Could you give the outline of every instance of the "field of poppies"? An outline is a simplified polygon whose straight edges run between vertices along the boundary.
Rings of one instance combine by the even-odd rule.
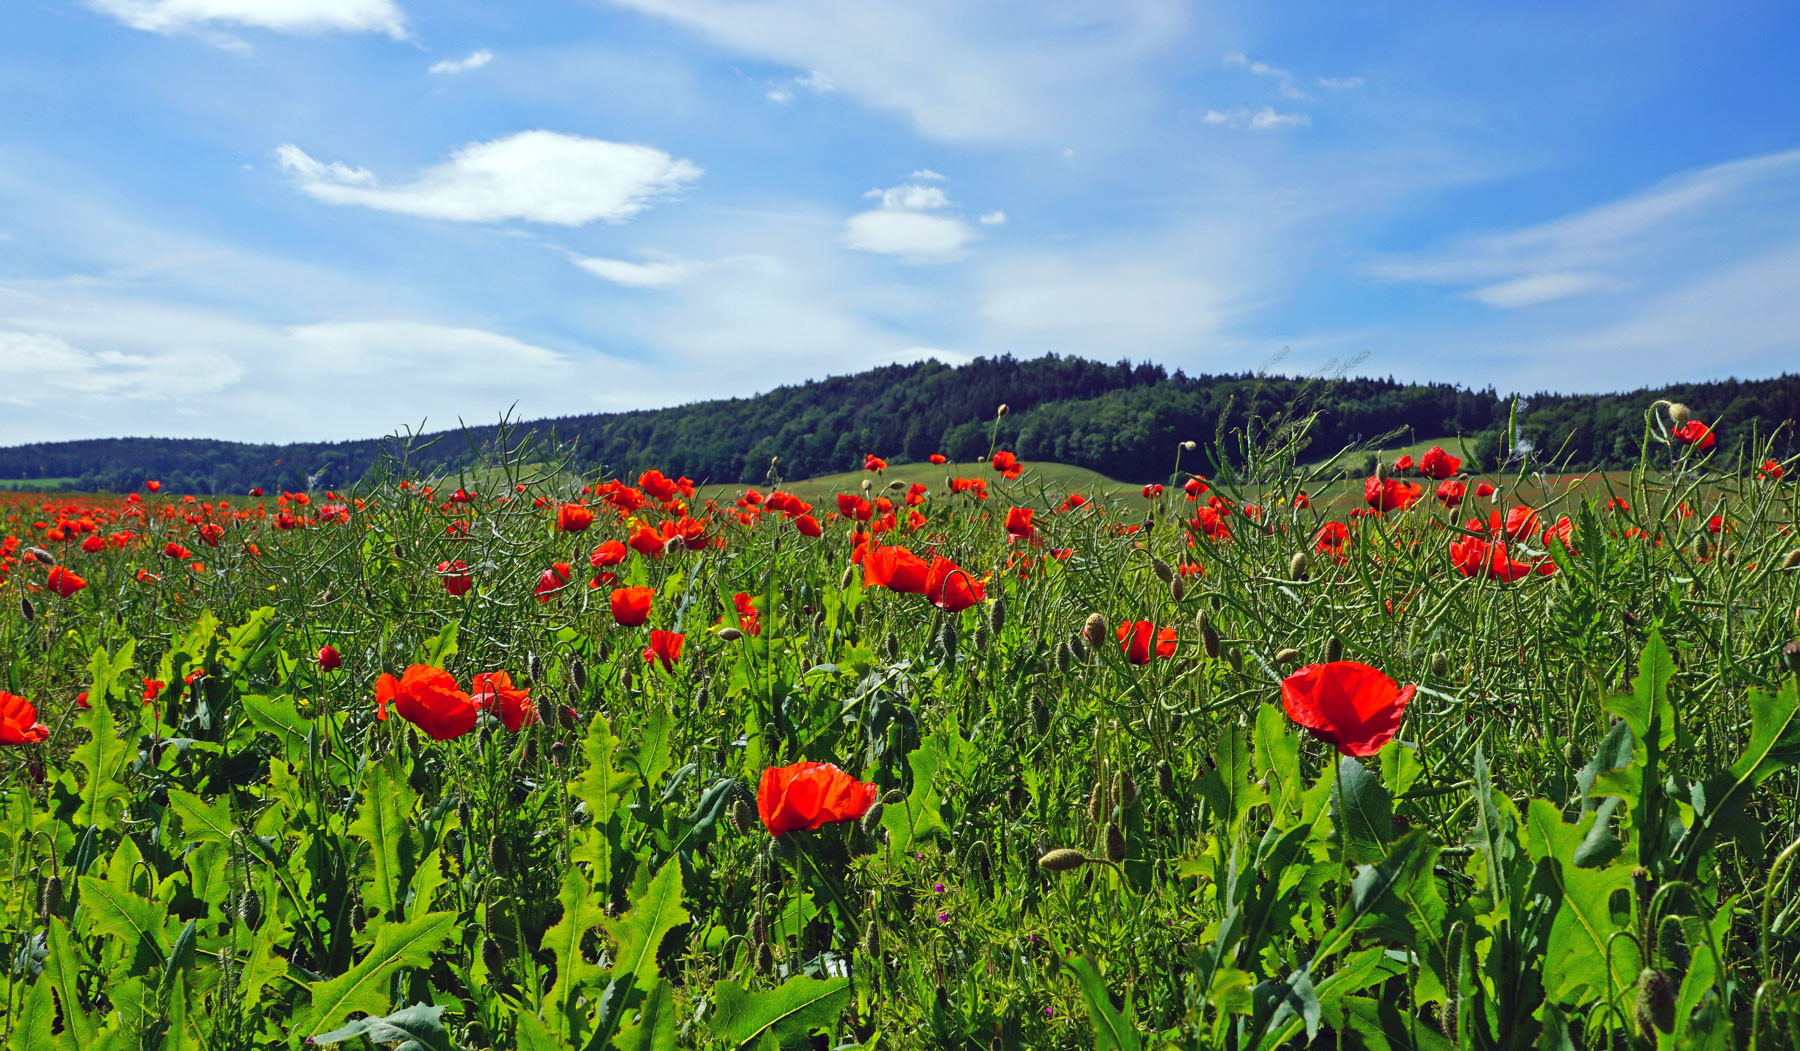
[[[1571,490],[1518,459],[1506,473],[1471,476],[1441,447],[1346,482],[1304,448],[1305,426],[1171,450],[1167,481],[1119,492],[1057,492],[1002,448],[980,463],[887,464],[872,450],[859,483],[814,506],[770,480],[714,501],[653,469],[626,478],[507,450],[467,476],[417,476],[400,457],[347,491],[182,495],[150,482],[124,497],[0,494],[1,1038],[8,1049],[737,1048],[1791,1048],[1800,1047],[1800,509],[1791,462],[1769,450],[1726,463],[1697,414],[1662,403],[1645,422],[1638,470]]]

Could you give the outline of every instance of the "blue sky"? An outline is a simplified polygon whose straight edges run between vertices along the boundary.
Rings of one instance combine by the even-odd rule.
[[[1523,390],[1598,390],[1794,369],[1800,321],[1800,7],[1776,4],[1188,4],[1159,0],[532,0],[11,0],[0,15],[0,443],[133,434],[273,440],[358,438],[413,426],[642,407],[737,394],[898,360],[1055,352],[1211,371],[1332,369]]]

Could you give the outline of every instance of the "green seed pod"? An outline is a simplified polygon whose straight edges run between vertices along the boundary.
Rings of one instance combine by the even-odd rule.
[[[510,855],[504,836],[496,835],[489,840],[488,862],[491,870],[496,874],[505,875],[509,873],[510,867]]]
[[[1006,621],[1006,603],[1003,595],[997,595],[988,610],[988,625],[991,632],[997,636],[1003,631]]]
[[[1153,572],[1166,584],[1175,579],[1173,571],[1169,564],[1157,557],[1152,556],[1151,561]]]
[[[873,836],[880,830],[885,807],[882,802],[877,801],[864,813],[859,822],[860,828],[866,835]]]
[[[1573,741],[1569,741],[1564,745],[1563,757],[1570,768],[1578,770],[1585,764],[1586,758],[1580,746]]]
[[[1208,658],[1219,658],[1221,651],[1221,639],[1209,623],[1201,632],[1204,650]]]
[[[1295,553],[1289,560],[1288,565],[1289,578],[1293,580],[1304,580],[1308,579],[1311,561],[1308,555],[1304,551]]]
[[[1106,618],[1098,612],[1089,614],[1084,622],[1082,630],[1082,637],[1090,649],[1097,650],[1104,646],[1107,638],[1108,628]]]
[[[1800,549],[1794,549],[1786,554],[1780,564],[1781,568],[1785,570],[1792,569],[1800,567]]]
[[[1300,656],[1299,651],[1293,647],[1284,647],[1276,652],[1273,659],[1277,665],[1291,665],[1297,663]]]
[[[737,799],[733,804],[729,812],[732,825],[739,834],[748,835],[754,831],[757,825],[758,817],[756,812],[744,799]]]
[[[1328,639],[1325,650],[1325,663],[1333,663],[1343,660],[1344,645],[1340,638],[1333,636]]]
[[[485,937],[482,941],[481,952],[483,963],[491,974],[498,974],[503,972],[505,961],[504,952],[498,941],[491,937]]]
[[[1047,852],[1040,857],[1037,863],[1040,869],[1052,873],[1060,873],[1078,868],[1088,863],[1090,859],[1081,851],[1073,848],[1057,848]]]
[[[1125,835],[1116,822],[1109,822],[1106,827],[1104,838],[1106,859],[1116,864],[1121,863],[1127,858],[1128,846]]]
[[[1655,1040],[1654,1031],[1672,1033],[1675,1020],[1675,986],[1668,974],[1655,968],[1644,968],[1639,973],[1636,988],[1635,1014],[1640,1033],[1646,1040]]]
[[[1158,791],[1164,798],[1173,800],[1175,798],[1176,786],[1171,764],[1165,760],[1157,762],[1156,771],[1156,779]]]
[[[585,663],[577,656],[572,661],[570,670],[572,682],[577,690],[586,693],[588,680]]]
[[[1105,792],[1103,784],[1097,783],[1091,789],[1086,811],[1088,821],[1090,825],[1099,825],[1105,817]]]
[[[45,880],[41,891],[40,906],[40,919],[47,926],[49,917],[57,913],[62,903],[63,883],[60,875],[53,875]]]
[[[1432,654],[1431,663],[1431,674],[1435,677],[1442,678],[1447,677],[1449,670],[1449,663],[1446,655],[1440,652]]]
[[[260,927],[262,920],[262,907],[259,896],[253,888],[248,888],[240,896],[238,902],[237,916],[239,921],[245,928],[254,931]]]
[[[943,621],[939,634],[938,642],[946,663],[954,663],[956,657],[959,640],[959,635],[956,618],[947,616]]]

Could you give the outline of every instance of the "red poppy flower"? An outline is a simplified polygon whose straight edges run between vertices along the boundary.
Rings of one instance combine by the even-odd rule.
[[[680,488],[677,482],[669,479],[659,470],[652,469],[641,474],[638,480],[638,486],[655,500],[665,503],[679,495]]]
[[[464,595],[472,586],[472,578],[465,563],[461,560],[440,562],[436,567],[447,592],[454,597]]]
[[[934,465],[942,465],[947,463],[947,458],[942,454],[933,453],[929,455],[928,462]]]
[[[1690,420],[1672,432],[1672,436],[1681,444],[1693,446],[1696,451],[1705,451],[1713,447],[1715,440],[1714,434],[1709,426],[1697,420]]]
[[[565,503],[558,506],[556,525],[558,532],[581,533],[591,526],[595,519],[594,512],[584,505],[573,503]]]
[[[199,526],[196,531],[201,541],[211,547],[217,547],[224,534],[224,528],[216,523],[207,522]]]
[[[1785,475],[1785,470],[1777,461],[1770,459],[1763,463],[1759,471],[1759,476],[1773,482],[1780,479]]]
[[[249,490],[248,495],[251,497],[261,497],[265,495],[264,489],[260,487],[254,487]]]
[[[192,557],[192,551],[177,543],[171,541],[165,545],[164,552],[165,556],[172,559],[184,560]]]
[[[1439,483],[1435,493],[1436,497],[1445,508],[1453,509],[1461,505],[1466,495],[1466,484],[1460,481],[1452,480],[1446,480]]]
[[[1404,454],[1397,459],[1394,466],[1396,470],[1402,472],[1412,470],[1415,465],[1412,457],[1408,454]]]
[[[398,681],[390,674],[382,674],[376,683],[377,718],[385,721],[387,705],[391,700],[397,713],[436,740],[450,740],[461,736],[473,728],[477,722],[478,708],[469,696],[460,689],[452,676],[442,669],[425,665],[412,665]]]
[[[471,701],[478,709],[485,710],[500,720],[509,732],[516,732],[539,721],[535,706],[531,703],[528,690],[515,688],[507,671],[476,674],[471,685]]]
[[[1005,522],[1005,530],[1012,538],[1029,538],[1033,536],[1035,531],[1032,520],[1034,513],[1033,509],[1027,508],[1014,507],[1009,509]]]
[[[153,493],[160,491],[161,487],[160,481],[152,480],[144,482],[147,490]]]
[[[1313,538],[1313,550],[1337,556],[1341,555],[1348,545],[1350,533],[1346,524],[1336,521],[1327,521],[1320,526]]]
[[[916,506],[922,504],[929,491],[923,484],[915,483],[908,487],[905,503],[910,506]]]
[[[105,541],[97,535],[90,535],[86,537],[81,545],[81,549],[88,554],[97,553],[105,548]]]
[[[1476,536],[1464,536],[1451,544],[1450,553],[1453,564],[1464,577],[1485,577],[1509,583],[1529,575],[1532,568],[1530,564],[1509,557],[1507,546],[1503,542],[1485,540]],[[1473,529],[1480,528],[1480,523],[1471,521],[1468,526]]]
[[[1364,491],[1366,502],[1374,509],[1384,512],[1410,507],[1422,494],[1421,486],[1391,478],[1385,479],[1371,477],[1366,481]]]
[[[665,670],[672,672],[675,665],[679,664],[683,645],[685,638],[684,634],[654,629],[650,634],[649,645],[643,649],[642,656],[646,663],[660,662]]]
[[[1394,736],[1416,688],[1410,684],[1402,688],[1380,670],[1353,660],[1303,666],[1281,683],[1283,705],[1288,716],[1311,732],[1315,737],[1335,746],[1344,755],[1364,757],[1376,754]]]
[[[1023,466],[1010,451],[1001,450],[995,453],[991,462],[993,469],[999,472],[1007,479],[1016,479],[1023,471]]]
[[[947,558],[937,557],[930,564],[925,590],[926,598],[939,608],[951,613],[958,613],[984,600],[985,592],[983,585],[966,570]]]
[[[1159,484],[1152,483],[1142,487],[1142,494],[1145,499],[1154,499],[1159,498],[1163,495],[1164,487]]]
[[[922,559],[903,546],[878,547],[864,555],[863,563],[865,587],[884,587],[903,594],[926,594],[930,566]]]
[[[88,585],[85,579],[62,566],[56,566],[50,569],[46,579],[46,587],[61,597],[68,598]]]
[[[746,593],[737,593],[733,595],[734,606],[739,618],[739,627],[746,633],[752,635],[760,635],[762,631],[759,609],[755,606],[753,597]]]
[[[568,563],[558,562],[542,572],[533,593],[541,604],[548,602],[552,596],[566,586],[571,578],[572,567]]]
[[[613,590],[610,597],[611,610],[616,622],[621,626],[634,627],[643,625],[648,619],[655,593],[653,587],[626,587]]]
[[[1177,632],[1173,627],[1165,628],[1159,632],[1151,621],[1123,621],[1115,632],[1127,659],[1131,664],[1144,664],[1150,662],[1153,640],[1155,656],[1166,659],[1173,657],[1177,647]]]
[[[342,664],[341,656],[331,645],[325,645],[319,650],[317,656],[317,663],[321,670],[330,671],[338,669]]]
[[[1482,498],[1492,497],[1497,491],[1493,485],[1485,481],[1478,483],[1476,491],[1477,497]]]
[[[1183,489],[1189,500],[1196,500],[1210,490],[1210,486],[1202,476],[1192,475],[1183,485]]]
[[[817,538],[822,535],[822,528],[819,522],[810,514],[802,514],[793,520],[796,528],[802,535],[813,538]]]
[[[864,469],[871,472],[877,472],[885,470],[887,466],[886,461],[872,454],[866,454],[865,458]]]
[[[771,835],[783,835],[791,832],[816,830],[826,824],[859,819],[874,804],[879,792],[878,785],[862,782],[831,764],[802,762],[783,767],[766,768],[759,785],[758,810],[762,821]]]
[[[1437,480],[1442,480],[1450,478],[1459,472],[1461,467],[1461,460],[1448,454],[1440,446],[1433,446],[1420,458],[1419,465],[1420,472],[1425,476]]]
[[[1503,535],[1509,541],[1523,537],[1528,538],[1536,536],[1541,528],[1541,520],[1536,510],[1523,506],[1516,506],[1508,510],[1504,520]]]
[[[1543,534],[1543,543],[1547,548],[1554,539],[1559,542],[1572,554],[1576,554],[1573,544],[1574,526],[1571,520],[1567,515],[1562,515],[1554,525],[1546,528]]]
[[[867,500],[854,494],[843,493],[837,495],[836,499],[839,514],[848,519],[865,522],[870,520],[873,515],[873,505]]]
[[[34,706],[24,698],[7,692],[0,692],[0,745],[22,745],[38,743],[48,739],[49,728],[37,720],[37,712]]]
[[[463,488],[459,488],[450,498],[451,502],[467,504],[474,502],[475,496]]]

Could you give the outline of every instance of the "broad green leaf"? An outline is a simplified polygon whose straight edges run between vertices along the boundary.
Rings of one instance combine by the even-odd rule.
[[[606,920],[605,909],[600,903],[590,901],[590,889],[578,866],[570,865],[564,872],[563,884],[557,900],[562,904],[561,918],[543,935],[539,950],[552,952],[557,958],[556,978],[545,1001],[544,1021],[554,1037],[573,1043],[577,1042],[584,1014],[576,1005],[576,993],[585,984],[602,976],[601,968],[585,959],[581,950],[582,939],[592,929]]]
[[[276,640],[276,610],[265,605],[252,612],[243,624],[229,632],[228,642],[221,652],[225,671],[235,677],[260,665]]]
[[[1249,744],[1243,729],[1233,726],[1226,729],[1219,742],[1215,767],[1200,780],[1197,787],[1208,803],[1209,809],[1222,820],[1223,828],[1234,824],[1254,806],[1267,800],[1267,794],[1255,785]]]
[[[673,1051],[676,1045],[677,1025],[671,984],[665,979],[658,979],[640,1006],[638,1019],[620,1032],[612,1044],[619,1051]]]
[[[1351,996],[1334,1005],[1326,1006],[1323,1011],[1325,1022],[1335,1030],[1354,1032],[1368,1051],[1453,1051],[1453,1043],[1414,1015],[1398,1008],[1390,1000]]]
[[[1378,755],[1381,781],[1392,797],[1404,796],[1426,771],[1416,749],[1398,741],[1391,741],[1382,747]]]
[[[1636,741],[1629,724],[1622,720],[1612,727],[1591,758],[1577,774],[1577,785],[1584,798],[1590,795],[1601,776],[1630,767]],[[1634,786],[1628,786],[1630,790],[1624,798],[1633,799],[1638,798]],[[1591,807],[1593,802],[1589,799],[1586,804]],[[1614,781],[1615,786],[1622,783]]]
[[[1278,820],[1283,820],[1305,789],[1300,768],[1297,737],[1291,730],[1289,723],[1280,707],[1274,704],[1258,705],[1253,750],[1259,776],[1267,780],[1271,806]]]
[[[1652,630],[1640,658],[1631,693],[1615,695],[1603,701],[1604,709],[1625,721],[1641,746],[1647,739],[1652,721],[1658,726],[1657,747],[1664,752],[1675,744],[1677,722],[1673,705],[1668,695],[1668,686],[1675,672],[1673,661],[1658,631]]]
[[[900,859],[917,840],[949,831],[940,814],[940,801],[934,783],[946,749],[943,734],[933,734],[921,740],[919,746],[906,756],[913,784],[903,805],[885,807],[881,824],[889,834],[887,846],[890,859]]]
[[[665,707],[658,705],[652,709],[645,723],[642,740],[635,754],[635,768],[649,791],[654,792],[660,780],[673,764],[673,753],[671,739],[674,718]]]
[[[638,989],[648,989],[657,972],[657,952],[663,937],[676,927],[688,921],[689,915],[683,906],[680,862],[670,859],[652,879],[641,895],[632,901],[630,909],[617,920],[607,919],[601,924],[614,941],[612,977],[616,982],[631,978]]]
[[[335,1044],[358,1037],[364,1037],[376,1044],[397,1044],[391,1051],[450,1051],[453,1045],[440,1019],[445,1008],[419,1003],[382,1017],[365,1017],[333,1031],[309,1037],[308,1044]]]
[[[1373,863],[1383,858],[1392,832],[1392,813],[1390,796],[1378,778],[1352,756],[1341,756],[1332,798],[1331,817],[1337,839],[1351,864]]]
[[[1614,989],[1630,988],[1640,967],[1636,942],[1626,938],[1612,939],[1614,932],[1634,930],[1630,914],[1614,919],[1611,903],[1614,892],[1631,890],[1631,865],[1614,864],[1601,868],[1581,868],[1573,860],[1597,815],[1588,812],[1577,825],[1565,823],[1555,805],[1543,800],[1531,800],[1527,812],[1527,846],[1533,858],[1549,864],[1539,868],[1560,896],[1545,951],[1544,989],[1553,1000],[1571,1002],[1608,996],[1607,967],[1609,941]]]
[[[364,885],[364,902],[379,909],[383,917],[394,917],[400,910],[407,874],[402,871],[402,860],[412,858],[406,822],[414,807],[417,795],[393,767],[394,759],[390,758],[367,768],[356,820],[348,828],[350,834],[370,846],[370,874]]]
[[[377,1013],[388,1007],[388,979],[402,967],[423,967],[429,964],[431,954],[447,941],[456,924],[457,916],[451,912],[425,913],[404,922],[378,925],[373,947],[363,958],[343,974],[325,981],[310,983],[311,1005],[295,1028],[301,1032],[314,1032],[339,1022],[352,1012]]]
[[[94,703],[86,718],[89,739],[75,749],[72,760],[86,770],[81,793],[82,804],[76,818],[77,824],[104,829],[113,828],[128,797],[125,786],[118,780],[122,765],[128,757],[128,747],[118,737],[110,704]]]
[[[750,993],[732,981],[720,981],[713,989],[714,1010],[709,1020],[711,1031],[732,1049],[739,1049],[770,1037],[782,1048],[804,1046],[814,1030],[830,1028],[844,1008],[850,1004],[852,990],[848,978],[839,977],[824,980],[795,975],[773,990]]]
[[[284,759],[291,764],[301,763],[308,758],[308,738],[314,729],[314,723],[299,713],[290,696],[269,697],[253,694],[241,696],[241,703],[250,722],[256,729],[273,734],[282,742]]]
[[[84,875],[78,878],[89,936],[117,938],[141,956],[162,965],[165,955],[162,928],[165,909],[110,880]]]
[[[590,724],[582,746],[585,763],[583,771],[570,785],[570,794],[583,803],[592,822],[593,835],[587,836],[578,844],[573,860],[595,864],[597,881],[604,882],[610,877],[610,845],[607,839],[606,830],[619,806],[619,801],[637,780],[636,773],[619,770],[615,761],[620,740],[613,734],[604,715],[596,713]]]
[[[60,917],[52,916],[46,932],[47,954],[45,978],[54,980],[56,994],[59,1001],[66,1031],[74,1036],[76,1043],[85,1048],[93,1038],[95,1027],[77,993],[78,982],[82,972],[82,961],[68,928]]]
[[[53,980],[48,976],[41,976],[30,988],[16,1017],[10,1019],[11,1031],[7,1046],[10,1051],[44,1051],[59,1045],[53,1033],[56,1011],[52,993]]]
[[[183,835],[190,842],[229,845],[238,829],[226,801],[210,803],[198,796],[177,788],[170,788],[169,793],[169,807],[181,818]]]
[[[1359,866],[1352,877],[1350,907],[1339,920],[1339,930],[1345,934],[1374,929],[1395,940],[1410,941],[1414,933],[1412,918],[1416,910],[1429,907],[1427,894],[1414,894],[1413,889],[1421,880],[1428,880],[1440,848],[1430,842],[1422,831],[1413,831],[1395,841],[1381,860],[1374,864]]]
[[[1696,821],[1674,849],[1679,861],[1677,878],[1692,880],[1699,869],[1700,859],[1724,833],[1740,822],[1752,791],[1770,777],[1800,762],[1800,678],[1790,678],[1780,692],[1771,696],[1754,690],[1751,694],[1751,738],[1741,756],[1728,770],[1705,781],[1693,799],[1706,802],[1703,810],[1696,806]]]
[[[1089,961],[1082,957],[1070,957],[1064,964],[1077,978],[1079,990],[1087,1006],[1095,1034],[1095,1051],[1140,1051],[1142,1042],[1133,1020],[1129,998],[1123,1012],[1114,1009],[1105,983]]]
[[[534,1015],[527,1013],[517,1015],[516,1038],[519,1051],[567,1051],[568,1045],[559,1039]]]
[[[1710,928],[1700,917],[1682,916],[1680,921],[1690,959],[1677,991],[1674,1035],[1679,1038],[1686,1033],[1695,1009],[1718,980],[1715,950],[1722,953],[1728,944],[1727,938],[1734,917],[1736,898],[1723,902],[1711,920]]]

